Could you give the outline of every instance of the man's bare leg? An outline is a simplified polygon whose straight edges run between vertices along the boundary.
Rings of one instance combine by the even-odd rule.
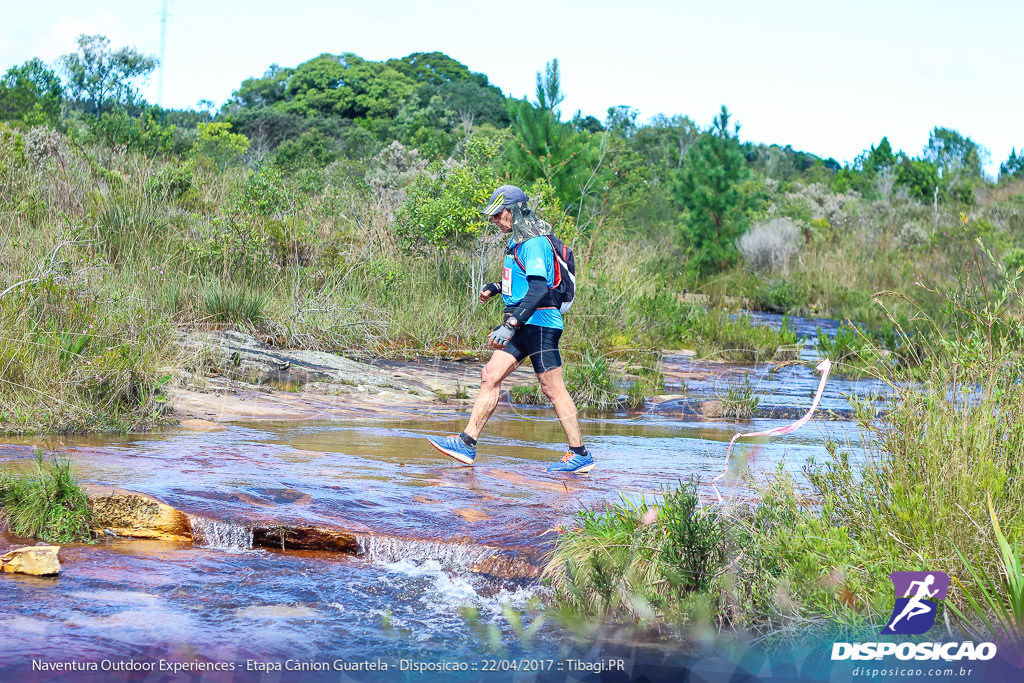
[[[465,434],[474,439],[478,439],[486,423],[494,411],[500,396],[501,382],[515,370],[519,363],[513,355],[502,350],[496,350],[481,372],[481,387],[475,400],[470,419],[465,429]]]
[[[537,374],[542,390],[551,402],[566,435],[569,447],[579,447],[583,445],[582,437],[578,421],[578,412],[572,397],[566,389],[564,383],[562,368],[560,367]]]

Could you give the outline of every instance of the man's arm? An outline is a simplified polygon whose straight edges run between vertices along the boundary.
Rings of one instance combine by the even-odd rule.
[[[483,303],[488,301],[493,296],[501,291],[501,287],[500,283],[489,283],[484,285],[479,294],[479,300]]]

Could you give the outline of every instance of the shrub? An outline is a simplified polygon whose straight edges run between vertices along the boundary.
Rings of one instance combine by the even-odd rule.
[[[774,272],[783,269],[791,258],[798,253],[803,239],[800,230],[790,218],[776,218],[765,222],[756,224],[741,236],[737,242],[737,247],[749,267],[759,272]]]
[[[194,155],[206,157],[213,160],[220,169],[239,164],[249,147],[249,139],[244,135],[231,132],[231,124],[226,122],[197,123],[197,137],[192,151]]]
[[[759,306],[766,310],[783,314],[789,313],[806,302],[806,296],[800,283],[786,278],[777,278],[766,282],[758,291],[757,301]]]
[[[754,388],[750,380],[750,375],[747,371],[744,375],[744,381],[742,385],[730,386],[725,394],[721,399],[723,406],[722,417],[738,419],[750,419],[761,399],[754,396]]]
[[[1024,249],[1017,247],[1013,247],[1007,251],[1004,260],[1005,267],[1011,272],[1015,272],[1024,268]]]
[[[924,228],[914,221],[909,221],[904,223],[897,234],[896,239],[897,244],[902,247],[907,247],[926,243],[928,239],[928,235]]]
[[[0,470],[0,517],[7,525],[11,533],[19,536],[35,538],[48,542],[63,543],[90,540],[91,513],[85,494],[75,481],[72,464],[67,458],[55,458],[45,463],[41,451],[37,450],[32,473],[19,477]]]
[[[23,135],[25,155],[34,165],[45,167],[48,160],[52,159],[57,166],[62,168],[67,165],[70,154],[64,137],[57,131],[44,126],[38,126],[31,129]]]
[[[678,602],[689,593],[709,589],[723,566],[723,520],[716,509],[700,506],[695,479],[675,488],[664,488],[659,501],[633,503],[626,499],[599,510],[584,510],[576,515],[576,527],[565,532],[558,538],[553,556],[543,573],[554,589],[556,600],[571,609],[586,615],[649,621],[662,612],[678,612]]]
[[[92,117],[87,119],[90,135],[93,139],[110,145],[133,149],[148,155],[167,154],[173,145],[175,125],[166,126],[160,123],[158,107],[144,109],[138,116],[133,116],[123,109],[104,112],[99,119]]]
[[[198,188],[196,184],[193,169],[190,164],[172,164],[164,167],[147,181],[146,187],[149,192],[164,200],[182,201],[192,199],[198,196]]]

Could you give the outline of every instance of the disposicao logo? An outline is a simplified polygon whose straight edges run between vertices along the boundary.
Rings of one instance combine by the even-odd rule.
[[[938,602],[946,598],[949,582],[948,576],[943,572],[936,571],[932,572],[897,571],[889,574],[894,586],[896,599],[892,614],[887,625],[880,633],[885,634],[902,634],[907,635],[924,634],[934,626]]]
[[[890,574],[895,590],[895,604],[889,620],[881,635],[918,635],[926,633],[933,627],[937,612],[938,602],[946,598],[949,582],[948,576],[940,571],[926,572],[897,571]],[[996,645],[990,642],[976,643],[968,642],[903,642],[833,643],[831,660],[876,660],[893,655],[899,660],[988,661],[996,655]]]

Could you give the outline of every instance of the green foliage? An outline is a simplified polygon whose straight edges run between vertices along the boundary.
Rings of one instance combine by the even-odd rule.
[[[530,405],[537,405],[545,403],[547,400],[538,384],[530,384],[528,385],[518,385],[509,387],[509,400],[511,404]]]
[[[643,498],[636,504],[624,499],[601,510],[584,510],[576,515],[576,527],[564,532],[557,540],[554,554],[544,573],[554,589],[557,603],[578,613],[599,618],[628,619],[647,624],[667,614],[679,619],[686,619],[686,597],[691,593],[710,589],[723,566],[723,521],[716,509],[700,506],[694,479],[676,488],[663,488],[660,501],[648,502]]]
[[[555,188],[560,199],[567,205],[578,200],[582,183],[576,176],[579,168],[580,149],[584,139],[568,125],[561,122],[558,108],[565,96],[561,89],[558,60],[554,59],[546,65],[544,74],[537,73],[536,102],[514,101],[509,105],[509,114],[512,124],[513,137],[507,153],[514,175],[529,181],[542,180]]]
[[[897,171],[896,183],[902,187],[906,188],[910,196],[922,202],[932,202],[935,196],[937,190],[941,199],[945,199],[946,195],[941,188],[938,168],[931,162],[920,160],[905,159],[901,161]]]
[[[603,127],[607,131],[612,132],[624,138],[631,138],[636,132],[638,127],[636,122],[640,111],[626,105],[619,105],[617,106],[608,108],[606,121]]]
[[[766,310],[783,314],[791,313],[805,302],[807,298],[799,283],[786,278],[774,278],[765,282],[758,291],[757,301],[760,307]]]
[[[1024,269],[1024,249],[1017,247],[1013,247],[1007,251],[1004,260],[1005,268],[1011,273]]]
[[[604,410],[621,409],[634,410],[643,408],[648,397],[660,390],[665,383],[658,362],[652,363],[639,357],[640,364],[623,367],[623,363],[613,361],[612,356],[588,349],[579,358],[573,357],[567,360],[563,366],[565,386],[573,398],[576,408]],[[547,399],[538,385],[531,384],[509,387],[510,403],[531,405],[547,403]]]
[[[386,64],[365,60],[350,52],[339,56],[324,54],[297,66],[287,77],[284,99],[274,105],[282,111],[306,117],[320,115],[334,116],[378,122],[394,117],[403,102],[414,91],[415,83],[401,72]]]
[[[0,123],[0,189],[4,189],[9,192],[13,185],[17,175],[26,165],[24,137],[5,123]]]
[[[165,201],[176,201],[184,203],[190,203],[196,201],[198,197],[198,188],[196,182],[194,169],[191,164],[169,164],[161,169],[147,181],[146,190]]]
[[[232,98],[227,107],[228,109],[247,108],[258,109],[271,106],[284,100],[286,96],[288,81],[295,69],[283,68],[275,64],[270,67],[261,78],[250,78],[243,81],[238,90],[233,93]]]
[[[206,157],[214,161],[220,169],[239,164],[249,145],[249,140],[243,135],[230,132],[233,124],[225,122],[213,122],[209,123],[199,123],[197,127],[198,133],[192,152],[196,156]]]
[[[11,67],[0,80],[0,120],[19,121],[28,126],[44,125],[55,126],[59,120],[63,89],[59,77],[38,58],[33,58],[19,66]]]
[[[55,457],[48,462],[44,461],[42,451],[37,449],[32,473],[19,477],[0,469],[0,518],[14,535],[38,539],[53,543],[66,543],[86,541],[90,539],[91,520],[92,516],[85,494],[75,481],[73,466],[68,458]]]
[[[687,211],[681,234],[689,252],[688,269],[705,276],[720,271],[735,262],[737,257],[735,241],[748,227],[744,213],[745,199],[739,188],[748,173],[738,140],[738,126],[731,131],[729,125],[730,115],[724,105],[711,130],[700,135],[688,154],[674,190],[675,201]]]
[[[723,417],[737,419],[748,419],[752,417],[759,403],[760,399],[754,396],[754,388],[750,380],[750,373],[746,371],[742,385],[728,387],[726,394],[721,399],[723,406]]]
[[[762,361],[792,355],[786,348],[796,346],[797,337],[789,320],[784,317],[779,331],[764,325],[757,325],[745,314],[732,316],[725,310],[710,310],[694,305],[680,324],[679,333],[683,342],[691,344],[727,359]]]
[[[1021,154],[1017,153],[1015,148],[1012,148],[1008,159],[1000,165],[999,179],[1001,180],[1005,177],[1016,177],[1024,173],[1024,149]]]
[[[16,289],[0,299],[0,357],[6,366],[0,386],[0,430],[18,433],[44,431],[55,432],[124,431],[161,422],[164,406],[154,404],[155,393],[145,391],[152,384],[153,364],[167,343],[161,322],[144,309],[129,306],[125,311],[86,292],[77,292],[48,279]]]
[[[564,371],[565,383],[578,408],[612,409],[620,405],[623,388],[621,379],[613,369],[609,358],[597,353],[591,353],[588,349],[578,361],[568,364]]]
[[[954,130],[940,127],[935,127],[930,134],[928,142],[922,157],[937,166],[943,179],[974,180],[982,178],[983,172],[982,168],[986,152],[978,143]]]
[[[969,587],[954,576],[954,580],[963,594],[967,605],[962,609],[954,603],[949,603],[949,608],[958,618],[966,631],[980,640],[991,638],[994,634],[1002,644],[1017,646],[1024,640],[1024,572],[1020,559],[1022,550],[1019,544],[1011,544],[1003,533],[989,495],[987,502],[989,515],[998,547],[999,559],[997,570],[993,572],[983,564],[969,560],[960,549],[956,548],[957,555],[969,572],[971,585]],[[983,625],[983,629],[976,628],[976,624]]]
[[[480,213],[491,193],[500,183],[490,164],[499,150],[494,139],[474,138],[469,141],[466,160],[461,162],[434,162],[427,168],[427,172],[416,177],[406,190],[404,203],[397,213],[393,229],[406,249],[421,249],[426,245],[441,249],[465,247],[485,230],[487,225],[486,217]]]
[[[295,170],[304,167],[323,167],[338,158],[338,146],[334,139],[316,128],[303,133],[296,139],[283,141],[277,148],[274,154],[275,165],[285,169]]]
[[[68,79],[67,89],[69,98],[86,104],[98,119],[104,110],[114,105],[129,107],[138,103],[138,91],[133,81],[144,78],[155,70],[157,63],[155,58],[141,54],[133,48],[124,48],[111,52],[109,39],[101,35],[83,35],[77,38],[78,51],[61,57],[61,64]]]
[[[428,53],[413,53],[400,59],[388,60],[386,64],[416,82],[433,86],[437,86],[447,83],[468,80],[476,81],[483,76],[472,74],[466,66],[442,53],[437,51]]]
[[[168,223],[165,217],[159,213],[155,206],[141,197],[130,193],[116,192],[96,208],[95,214],[94,233],[101,249],[112,263],[123,263],[136,260],[153,246],[162,243],[166,240]]]
[[[134,116],[123,108],[117,107],[103,113],[88,122],[90,137],[109,146],[121,146],[150,155],[167,154],[171,150],[174,140],[174,126],[165,125],[160,122],[158,107],[143,107],[138,116]]]
[[[650,181],[656,184],[666,181],[674,171],[682,167],[686,155],[701,133],[696,124],[688,118],[680,115],[669,117],[658,114],[648,124],[639,128],[630,138],[630,144],[642,157],[650,175]]]
[[[186,243],[183,248],[209,273],[216,274],[223,283],[237,277],[251,286],[260,287],[274,279],[285,264],[306,259],[313,240],[308,225],[297,220],[295,215],[301,207],[295,188],[286,182],[280,170],[272,166],[263,166],[248,174],[243,184],[233,194],[227,207],[228,215],[219,217],[202,226],[200,238]]]
[[[889,169],[895,168],[898,158],[893,152],[887,137],[884,136],[877,147],[873,145],[865,154],[858,158],[857,162],[863,172],[869,177],[873,177],[879,173]]]

